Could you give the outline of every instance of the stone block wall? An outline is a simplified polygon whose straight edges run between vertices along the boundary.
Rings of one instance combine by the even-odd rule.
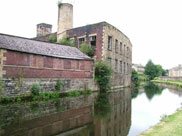
[[[22,95],[29,94],[31,93],[31,89],[34,83],[35,84],[40,84],[41,88],[40,92],[51,92],[55,91],[56,82],[60,79],[63,84],[61,87],[61,90],[58,92],[64,92],[78,90],[84,90],[85,88],[89,88],[93,90],[94,90],[94,83],[93,79],[85,78],[78,79],[76,78],[41,78],[43,79],[37,78],[23,78],[21,79],[3,79],[4,83],[3,85],[3,89],[0,93],[0,95],[12,97],[16,97]],[[22,82],[20,81],[18,80],[22,80]]]
[[[131,76],[132,58],[132,46],[130,40],[120,31],[113,26],[106,23],[105,24],[103,27],[103,36],[102,55],[102,59],[103,59],[107,60],[110,64],[114,72],[112,79],[112,86],[129,86],[131,82]],[[111,48],[108,48],[108,39],[109,35],[112,39],[112,44]],[[122,63],[122,64],[119,63],[123,62]],[[117,40],[117,45],[116,43]]]

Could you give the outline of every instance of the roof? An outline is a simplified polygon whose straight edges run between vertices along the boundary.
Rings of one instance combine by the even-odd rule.
[[[0,48],[5,49],[22,52],[27,53],[35,54],[40,55],[55,57],[61,58],[74,59],[81,59],[94,60],[92,59],[83,53],[78,49],[76,47],[72,47],[58,44],[51,43],[39,41],[34,40],[26,38],[14,36],[3,34],[0,33]]]

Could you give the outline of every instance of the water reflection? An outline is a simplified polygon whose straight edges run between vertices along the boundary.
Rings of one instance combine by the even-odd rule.
[[[104,109],[106,113],[102,112],[97,113],[97,110],[96,111],[97,114],[96,115],[94,120],[95,136],[127,136],[128,133],[130,128],[131,122],[131,93],[130,89],[126,89],[124,90],[116,91],[112,93],[109,94],[104,101],[109,102],[109,106],[103,107],[100,109]],[[101,104],[99,105],[105,105],[105,103]],[[96,116],[99,115],[99,118]],[[103,100],[103,96],[101,96],[102,98]],[[107,108],[111,107],[110,108],[110,109]]]
[[[107,94],[101,94],[94,99],[95,95],[87,96],[89,97],[82,96],[71,98],[70,97],[46,102],[32,103],[8,105],[0,105],[0,136],[63,136],[123,136],[127,136],[131,123],[131,92],[128,88],[124,90],[115,90],[114,92]],[[96,100],[95,105],[93,104]]]
[[[155,95],[161,95],[163,90],[165,89],[161,87],[160,87],[156,84],[155,84],[152,82],[148,82],[144,87],[145,93],[147,97],[147,98],[151,100],[154,96]]]

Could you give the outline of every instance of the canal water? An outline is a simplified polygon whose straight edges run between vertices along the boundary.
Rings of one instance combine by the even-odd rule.
[[[135,136],[147,129],[151,126],[156,124],[161,118],[161,117],[166,115],[171,114],[176,111],[176,109],[180,107],[182,102],[182,91],[173,89],[169,89],[152,84],[148,84],[142,89],[132,91],[129,89],[115,90],[108,94],[100,94],[94,93],[89,96],[69,97],[60,99],[43,102],[37,102],[22,104],[0,105],[0,136],[128,136]]]

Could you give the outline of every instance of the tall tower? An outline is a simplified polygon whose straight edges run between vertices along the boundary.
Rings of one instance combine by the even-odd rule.
[[[73,27],[73,6],[72,4],[64,3],[59,3],[58,6],[58,25],[57,36],[57,40],[63,39],[62,38],[65,34],[66,36],[66,30],[74,28]]]
[[[45,35],[53,33],[52,32],[52,25],[43,23],[39,24],[37,24],[37,37],[41,36],[45,36]]]

